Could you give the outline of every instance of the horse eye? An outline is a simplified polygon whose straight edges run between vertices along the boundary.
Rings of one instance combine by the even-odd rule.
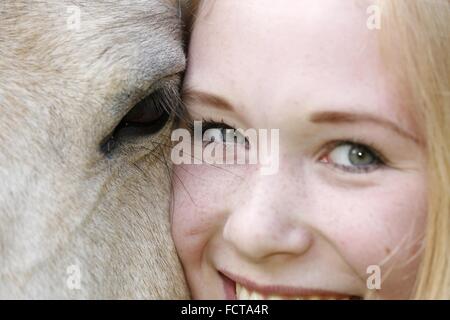
[[[164,113],[165,109],[161,107],[161,101],[157,100],[162,98],[157,93],[153,93],[153,94],[143,99],[130,110],[121,121],[121,125],[124,127],[131,126],[147,126],[151,125],[161,117]]]
[[[140,101],[123,117],[121,121],[111,134],[102,142],[100,148],[102,152],[106,154],[111,152],[116,145],[117,141],[123,138],[130,138],[147,135],[151,135],[156,133],[162,129],[169,119],[169,110],[173,110],[172,101],[168,96],[168,93],[162,87]]]

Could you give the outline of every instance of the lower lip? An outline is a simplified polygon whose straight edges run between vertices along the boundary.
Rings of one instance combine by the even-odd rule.
[[[236,286],[235,282],[219,272],[220,277],[222,278],[225,294],[225,298],[228,300],[236,300]]]
[[[228,300],[237,300],[236,291],[236,282],[232,280],[223,274],[224,273],[219,272],[220,277],[222,278],[224,290],[225,292],[225,299]],[[361,298],[362,297],[352,296],[347,297],[351,300],[361,300]]]

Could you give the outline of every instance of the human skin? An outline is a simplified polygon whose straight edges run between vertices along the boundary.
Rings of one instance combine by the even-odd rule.
[[[188,64],[184,87],[193,96],[200,92],[226,99],[233,108],[221,108],[212,103],[213,99],[192,99],[185,101],[192,119],[223,122],[234,128],[255,128],[280,129],[279,171],[272,175],[262,175],[259,165],[180,165],[175,167],[172,233],[193,297],[199,299],[249,298],[235,293],[236,282],[246,287],[252,298],[324,298],[357,296],[384,299],[410,298],[420,260],[420,243],[426,218],[426,166],[422,135],[405,101],[401,88],[389,76],[379,53],[378,31],[366,27],[368,1],[310,0],[289,0],[276,2],[268,0],[228,0],[209,3],[199,11],[190,42]],[[373,158],[379,156],[381,162],[358,166],[349,161],[348,152],[355,144],[339,144],[348,141],[372,147],[364,150]],[[381,289],[367,290],[368,267],[375,265],[381,268]]]

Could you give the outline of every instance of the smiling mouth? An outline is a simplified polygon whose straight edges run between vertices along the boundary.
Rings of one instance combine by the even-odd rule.
[[[232,300],[361,300],[362,298],[357,296],[344,294],[328,291],[312,289],[298,288],[283,286],[262,286],[237,276],[231,275],[229,273],[219,272],[220,275],[224,281],[224,286],[226,294],[226,298]]]

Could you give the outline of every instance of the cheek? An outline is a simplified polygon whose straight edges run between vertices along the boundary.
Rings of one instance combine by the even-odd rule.
[[[223,225],[229,210],[227,206],[228,200],[232,195],[237,185],[233,178],[237,172],[230,172],[230,170],[204,165],[181,165],[174,167],[173,184],[174,191],[173,198],[173,208],[172,231],[176,247],[183,263],[191,262],[198,262],[209,240],[213,237],[215,233],[220,231]]]
[[[403,177],[399,176],[398,179],[389,179],[390,183],[359,189],[344,189],[328,186],[320,186],[320,199],[316,199],[317,207],[316,215],[312,223],[318,228],[333,242],[350,265],[354,267],[359,274],[367,278],[367,267],[373,265],[380,265],[384,292],[395,294],[402,290],[407,291],[412,284],[416,272],[418,259],[411,259],[415,256],[418,257],[417,252],[424,230],[427,204],[425,179],[419,176]]]

